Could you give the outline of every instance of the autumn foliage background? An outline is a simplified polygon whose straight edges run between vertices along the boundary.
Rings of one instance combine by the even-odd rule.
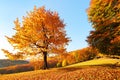
[[[88,18],[91,23],[94,30],[91,31],[89,36],[88,37],[87,41],[89,44],[89,45],[94,47],[98,49],[100,53],[108,54],[113,55],[120,55],[120,1],[118,0],[91,0],[90,6],[87,10],[88,16]]]

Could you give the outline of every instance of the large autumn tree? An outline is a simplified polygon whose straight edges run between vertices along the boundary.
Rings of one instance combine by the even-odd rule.
[[[120,0],[91,0],[91,2],[89,8],[87,10],[89,20],[91,23],[94,29],[95,30],[91,31],[89,36],[88,37],[87,42],[92,46],[98,49],[101,53],[110,54],[116,55],[120,55]]]
[[[34,7],[33,11],[28,12],[27,17],[23,16],[23,20],[21,24],[18,19],[18,17],[14,22],[15,26],[14,30],[17,32],[11,37],[7,37],[7,38],[9,42],[14,48],[15,49],[20,52],[16,52],[18,53],[16,54],[21,56],[21,55],[25,56],[30,55],[36,55],[41,53],[43,54],[44,64],[44,69],[48,68],[47,63],[47,54],[52,53],[58,54],[59,53],[65,53],[66,49],[65,50],[65,45],[67,45],[69,41],[69,39],[70,38],[66,37],[66,33],[64,27],[65,29],[65,23],[64,25],[63,20],[61,20],[57,12],[54,12],[49,10],[45,10],[45,7],[38,8]],[[6,51],[8,53],[6,50],[2,50],[5,52]]]

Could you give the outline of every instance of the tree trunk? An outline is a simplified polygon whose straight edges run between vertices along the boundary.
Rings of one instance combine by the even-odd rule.
[[[47,63],[47,52],[43,52],[44,64],[43,69],[47,69],[48,68]]]

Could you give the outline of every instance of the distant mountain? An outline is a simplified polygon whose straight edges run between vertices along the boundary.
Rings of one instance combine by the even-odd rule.
[[[4,59],[0,59],[0,68],[11,66],[15,65],[24,64],[28,64],[30,62],[23,60],[14,60]]]

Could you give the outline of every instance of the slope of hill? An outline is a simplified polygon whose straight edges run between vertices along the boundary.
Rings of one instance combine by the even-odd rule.
[[[14,60],[4,59],[0,59],[0,68],[11,66],[21,64],[26,64],[30,62],[23,60]]]
[[[4,75],[0,75],[0,80],[120,80],[120,69],[118,68],[115,69],[107,67],[95,66],[91,66],[93,67],[77,68],[62,68],[46,70],[39,70],[27,72],[12,74]]]
[[[94,65],[92,66],[99,65],[119,65],[120,67],[120,59],[116,59],[104,58],[99,58],[101,59],[96,59],[87,61],[74,64],[73,64],[66,67],[76,67],[85,66],[89,66]]]

